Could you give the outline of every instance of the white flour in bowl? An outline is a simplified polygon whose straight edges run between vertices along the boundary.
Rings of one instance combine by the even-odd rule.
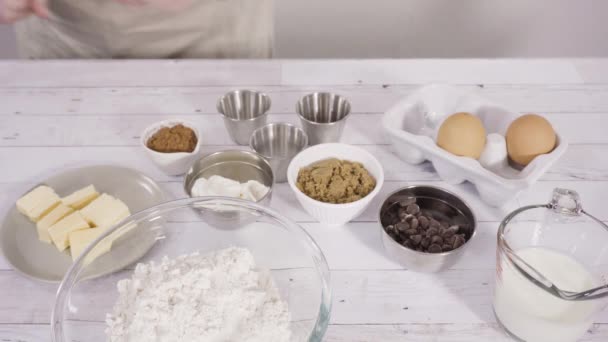
[[[290,318],[287,303],[281,300],[278,290],[269,273],[257,270],[252,254],[245,248],[229,248],[207,255],[194,254],[180,256],[175,259],[163,258],[161,263],[138,264],[132,277],[118,282],[119,297],[112,313],[106,316],[108,341],[115,342],[167,342],[190,341],[218,342],[223,341],[279,342],[290,341]]]

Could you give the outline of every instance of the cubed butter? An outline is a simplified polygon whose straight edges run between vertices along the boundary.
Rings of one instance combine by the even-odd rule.
[[[43,217],[53,209],[60,203],[60,199],[53,189],[47,186],[43,185],[36,188],[25,195],[16,202],[16,205],[19,211],[34,222],[38,222]]]
[[[89,245],[99,237],[107,229],[102,227],[93,228],[75,231],[69,234],[69,241],[72,259],[75,261]],[[96,245],[94,249],[89,252],[84,261],[85,265],[90,263],[100,256],[110,251],[112,243],[112,240],[108,237],[103,241]]]
[[[29,192],[19,199],[17,200],[16,205],[18,209],[22,214],[26,215],[34,209],[42,199],[50,194],[54,193],[53,189],[47,186],[42,185],[37,187]]]
[[[123,219],[127,218],[130,214],[129,208],[122,201],[104,193],[88,205],[81,210],[83,217],[92,225],[96,227],[110,227]]]
[[[71,253],[71,255],[74,261],[80,256],[86,247],[100,236],[108,228],[102,227],[97,227],[95,228],[85,229],[72,232],[69,234],[69,238]],[[110,251],[113,246],[114,242],[136,227],[136,224],[130,223],[122,227],[108,236],[93,249],[86,257],[84,263],[86,265],[92,262],[100,256]]]
[[[99,196],[99,194],[93,185],[90,185],[73,193],[67,196],[62,199],[63,204],[70,207],[74,209],[81,209],[86,206],[94,200]]]
[[[43,218],[37,222],[37,228],[39,239],[44,242],[51,243],[51,239],[48,231],[50,227],[66,216],[70,214],[75,211],[73,209],[60,203],[49,213]]]
[[[69,247],[69,234],[72,232],[84,229],[91,228],[87,222],[78,211],[77,211],[70,214],[59,221],[50,227],[48,231],[51,238],[53,242],[59,251],[63,251]]]

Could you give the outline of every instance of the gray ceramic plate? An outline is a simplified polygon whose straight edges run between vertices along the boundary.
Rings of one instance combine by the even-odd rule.
[[[125,202],[132,213],[160,204],[166,200],[165,194],[155,181],[135,170],[114,166],[92,166],[69,170],[51,177],[40,183],[50,186],[62,197],[92,183],[100,193],[107,193]],[[35,224],[19,212],[13,204],[0,228],[0,247],[9,263],[17,270],[27,276],[42,281],[59,282],[72,264],[72,260],[68,251],[61,253],[52,245],[39,241]],[[153,240],[145,239],[140,241],[138,250],[118,262],[111,256],[106,257],[107,262],[102,255],[95,263],[95,272],[86,277],[96,277],[116,271],[134,262],[146,253],[153,246]]]

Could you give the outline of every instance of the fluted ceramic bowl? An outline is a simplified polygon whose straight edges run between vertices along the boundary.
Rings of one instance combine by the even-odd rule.
[[[328,265],[321,251],[313,239],[297,224],[267,208],[247,201],[217,197],[184,199],[170,202],[136,213],[108,231],[92,243],[66,274],[59,288],[52,316],[52,341],[69,341],[106,342],[106,314],[111,313],[118,297],[117,282],[122,279],[130,278],[137,263],[159,262],[162,257],[176,258],[181,255],[197,252],[205,254],[230,247],[240,247],[248,249],[253,255],[258,268],[270,271],[282,299],[287,302],[291,319],[292,341],[321,341],[328,325],[331,306]],[[238,210],[255,218],[252,222],[232,230],[215,229],[199,214],[200,210],[217,210]],[[128,267],[116,273],[94,278],[96,268],[120,260],[133,261]],[[85,259],[110,236],[120,236],[112,245],[111,250],[86,265]]]
[[[288,182],[297,199],[304,209],[307,212],[321,223],[330,226],[340,226],[345,224],[360,215],[371,203],[374,197],[377,196],[384,183],[384,172],[381,164],[372,154],[360,147],[356,146],[338,143],[328,143],[313,146],[299,153],[291,162],[288,168],[287,174]],[[353,202],[336,204],[322,202],[312,198],[307,195],[298,188],[297,183],[299,173],[302,168],[307,167],[314,163],[333,158],[361,163],[376,180],[376,186],[369,194],[362,198]]]

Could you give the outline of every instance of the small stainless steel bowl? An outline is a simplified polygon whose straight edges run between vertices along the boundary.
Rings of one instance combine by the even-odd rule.
[[[476,234],[476,219],[470,207],[460,198],[451,192],[437,187],[427,186],[410,186],[400,189],[390,194],[380,207],[379,214],[379,219],[383,244],[387,253],[407,269],[420,272],[436,272],[447,269],[457,262],[465,249]],[[466,233],[466,243],[453,251],[439,253],[431,253],[421,252],[405,247],[396,241],[386,232],[385,227],[389,224],[383,221],[385,213],[400,202],[413,198],[423,211],[434,217],[441,217],[450,218],[458,223],[469,227]]]
[[[290,124],[284,123],[271,123],[257,129],[252,135],[250,141],[250,147],[255,151],[267,159],[271,166],[277,183],[287,182],[287,169],[293,157],[307,147],[308,143],[308,138],[306,133],[301,129]]]
[[[184,189],[186,194],[190,197],[196,197],[192,195],[192,189],[197,179],[202,177],[207,178],[216,175],[235,180],[242,183],[251,180],[256,180],[269,188],[265,196],[256,202],[268,206],[271,200],[274,180],[273,172],[269,163],[259,154],[251,151],[235,150],[228,150],[214,153],[200,159],[195,162],[187,173],[184,180]],[[256,217],[248,213],[231,210],[227,210],[217,207],[206,207],[202,206],[197,208],[198,213],[215,226],[220,228],[231,229],[237,228],[245,224],[255,221]]]
[[[254,130],[266,124],[267,120],[268,112],[271,106],[271,101],[267,94],[248,90],[238,90],[227,93],[218,100],[217,109],[223,116],[225,125],[232,140],[236,143],[242,145],[247,145]]]
[[[305,96],[300,99],[296,105],[296,111],[300,118],[304,131],[308,134],[310,146],[323,143],[339,142],[348,116],[351,110],[351,106],[347,99],[339,95],[328,93],[317,92]]]

